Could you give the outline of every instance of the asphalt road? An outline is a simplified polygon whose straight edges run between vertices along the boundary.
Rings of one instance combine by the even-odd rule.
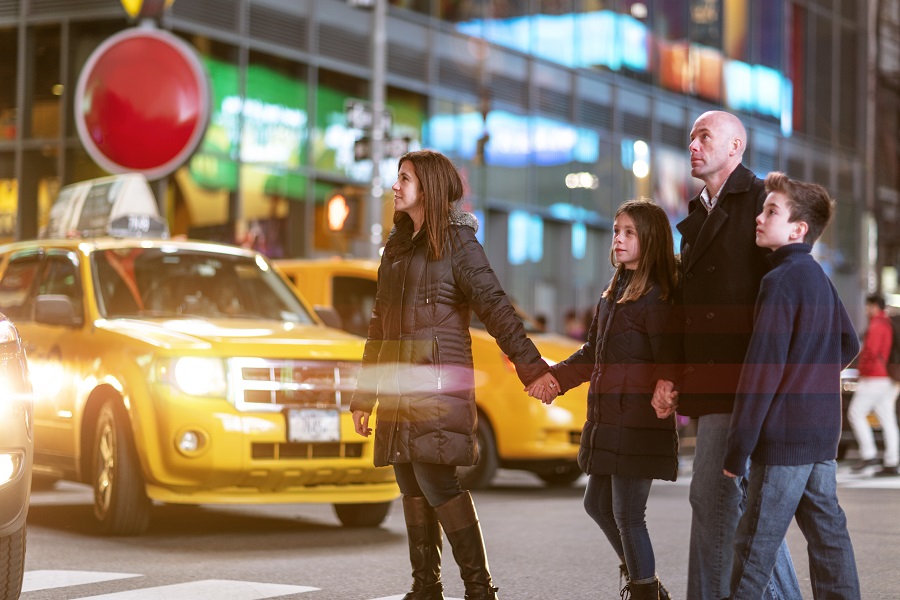
[[[364,600],[401,598],[410,583],[402,511],[397,502],[383,527],[371,530],[343,529],[328,505],[305,505],[234,507],[156,506],[150,531],[142,537],[104,538],[94,532],[88,488],[63,483],[48,491],[35,491],[30,510],[24,600],[56,600],[82,598],[113,600],[251,600],[269,598],[312,600]],[[536,600],[618,598],[617,558],[581,506],[583,480],[568,489],[548,489],[528,474],[503,470],[493,488],[475,494],[487,542],[491,569],[503,600]],[[900,537],[900,478],[873,479],[866,474],[853,476],[845,466],[841,469],[839,495],[848,517],[866,600],[900,598],[897,541]],[[649,503],[648,522],[656,553],[658,572],[675,599],[685,598],[689,521],[688,474],[675,483],[655,482]],[[805,598],[810,598],[804,540],[795,526],[788,535]],[[445,576],[447,599],[463,597],[463,589],[448,549]]]

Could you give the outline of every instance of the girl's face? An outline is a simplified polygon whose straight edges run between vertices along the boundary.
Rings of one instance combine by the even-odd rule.
[[[640,248],[637,231],[634,221],[631,216],[626,213],[622,213],[615,218],[613,231],[614,231],[613,245],[616,261],[624,266],[627,270],[635,270],[638,265],[640,257]]]
[[[392,189],[394,193],[394,210],[408,213],[415,223],[421,222],[416,219],[422,215],[422,204],[420,196],[420,183],[415,171],[414,164],[410,161],[404,161],[399,168],[397,181],[393,184]]]

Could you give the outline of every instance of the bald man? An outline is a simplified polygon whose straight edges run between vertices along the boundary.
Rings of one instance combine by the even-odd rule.
[[[692,176],[705,183],[701,192],[689,202],[689,215],[676,226],[681,235],[682,305],[684,312],[684,373],[679,382],[659,381],[653,403],[659,417],[665,417],[677,408],[679,414],[696,419],[697,433],[690,496],[693,513],[691,530],[687,598],[694,600],[719,600],[729,597],[733,556],[732,542],[746,497],[746,480],[723,475],[723,456],[740,373],[751,335],[755,303],[763,275],[768,271],[767,251],[755,245],[755,218],[761,211],[765,196],[764,182],[741,164],[748,136],[739,118],[722,110],[702,113],[692,127],[689,146]],[[794,600],[802,598],[786,544],[782,545],[767,598]]]

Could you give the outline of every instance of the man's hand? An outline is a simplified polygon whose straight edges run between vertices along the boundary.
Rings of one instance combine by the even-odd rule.
[[[368,423],[370,415],[371,414],[363,411],[357,410],[352,412],[352,418],[356,433],[364,437],[368,437],[372,433],[372,429],[368,427]]]
[[[733,479],[737,477],[738,476],[724,469],[723,470],[723,474],[728,477]]]
[[[531,396],[539,399],[545,404],[551,404],[559,393],[559,384],[549,371],[539,377],[524,389]]]
[[[671,381],[659,379],[658,381],[651,401],[651,405],[654,409],[659,419],[665,419],[676,411],[678,404],[677,400],[678,392],[674,390],[674,385]]]

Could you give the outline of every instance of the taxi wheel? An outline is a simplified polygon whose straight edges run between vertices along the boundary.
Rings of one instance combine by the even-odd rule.
[[[334,504],[333,507],[338,518],[345,527],[363,528],[364,527],[377,527],[384,521],[390,509],[391,502],[384,502],[380,503],[356,504]]]
[[[26,540],[26,525],[23,523],[20,529],[12,532],[8,535],[0,536],[0,599],[17,599],[20,595],[23,581],[25,562]]]
[[[122,409],[114,400],[107,400],[100,409],[97,419],[94,441],[94,455],[92,477],[92,486],[94,490],[94,512],[103,533],[111,535],[135,535],[144,532],[149,524],[151,502],[146,495],[139,465]]]
[[[535,473],[538,477],[550,487],[563,487],[571,485],[579,479],[583,473],[576,463],[571,465],[566,465],[558,466],[552,469],[541,471]]]
[[[486,417],[479,412],[476,433],[476,442],[478,446],[479,459],[475,465],[457,468],[457,472],[461,487],[468,490],[481,489],[488,487],[492,481],[499,465],[499,460],[497,454],[495,436],[492,428]]]

